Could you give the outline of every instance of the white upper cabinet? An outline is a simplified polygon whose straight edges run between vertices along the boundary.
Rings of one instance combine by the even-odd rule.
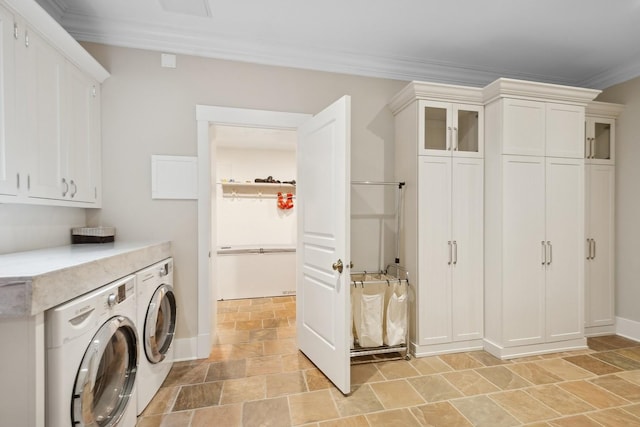
[[[587,163],[594,164],[615,164],[615,119],[598,117],[587,117],[586,122],[584,154]]]
[[[575,105],[507,98],[502,101],[504,106],[504,145],[503,150],[504,154],[576,158],[583,158],[583,146],[577,141],[583,141],[584,129],[584,107]]]
[[[72,64],[67,63],[66,81],[67,101],[64,105],[63,114],[64,131],[63,135],[64,145],[63,160],[66,164],[65,176],[70,188],[67,195],[70,200],[85,202],[95,202],[97,198],[97,191],[100,167],[100,156],[99,101],[97,83],[89,78]]]
[[[544,103],[540,102],[518,99],[511,99],[507,98],[501,101],[503,105],[503,124],[504,122],[503,150],[503,154],[544,156],[545,150],[545,129],[546,111]]]
[[[17,195],[20,187],[20,179],[17,159],[19,155],[19,145],[16,135],[15,102],[15,59],[14,16],[0,5],[0,89],[0,137],[0,195]]]
[[[418,155],[450,155],[460,157],[483,157],[484,126],[483,107],[478,105],[462,104],[435,101],[421,100],[419,104],[419,127],[420,141]]]
[[[0,55],[0,202],[95,207],[100,207],[100,146],[100,82],[108,77],[108,73],[35,2],[5,2],[0,0]]]
[[[545,156],[550,157],[574,158],[579,159],[583,158],[583,146],[581,142],[584,138],[585,107],[576,105],[554,103],[546,102],[546,133]]]
[[[62,104],[62,96],[64,89],[65,59],[34,32],[28,28],[24,31],[20,49],[25,61],[18,64],[24,71],[25,93],[19,97],[26,102],[26,122],[23,131],[23,136],[28,152],[28,165],[27,172],[29,197],[56,199],[64,197],[65,189],[68,185],[63,174],[63,165]]]

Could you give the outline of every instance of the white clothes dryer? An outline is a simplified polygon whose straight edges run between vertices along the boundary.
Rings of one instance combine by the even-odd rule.
[[[47,348],[46,355],[46,426],[51,427],[89,426],[114,427],[133,427],[136,423],[136,384],[139,355],[137,331],[135,327],[136,307],[135,275],[131,275],[47,311],[45,322]]]
[[[141,414],[159,389],[171,369],[174,359],[174,350],[173,343],[176,324],[176,301],[173,289],[173,261],[171,257],[137,273],[137,302],[138,306],[137,325],[140,334],[141,352],[139,370],[137,406],[137,413]]]

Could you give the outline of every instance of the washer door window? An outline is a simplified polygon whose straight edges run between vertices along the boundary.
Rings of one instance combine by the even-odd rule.
[[[160,286],[155,292],[150,302],[145,320],[144,331],[144,344],[146,357],[151,363],[155,364],[161,362],[164,358],[172,343],[175,331],[176,321],[176,302],[172,286],[164,284]]]
[[[135,380],[138,358],[137,335],[133,322],[127,318],[122,316],[117,316],[108,320],[95,335],[86,351],[76,378],[71,410],[74,426],[109,427],[117,425],[131,399],[131,394]]]

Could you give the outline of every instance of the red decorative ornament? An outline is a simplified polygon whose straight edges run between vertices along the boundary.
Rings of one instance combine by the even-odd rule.
[[[290,209],[292,209],[294,205],[293,202],[293,197],[292,193],[287,193],[286,198],[285,200],[285,197],[281,192],[278,192],[277,197],[278,208],[285,210]]]

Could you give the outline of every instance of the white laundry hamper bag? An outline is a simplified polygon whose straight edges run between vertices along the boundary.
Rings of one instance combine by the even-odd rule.
[[[408,297],[407,286],[397,283],[392,286],[392,291],[388,297],[386,308],[385,325],[384,344],[390,346],[400,345],[406,343],[407,322],[407,313]]]
[[[385,291],[384,287],[375,285],[370,285],[357,290],[353,294],[353,315],[356,334],[360,347],[378,347],[383,345],[383,323],[385,300]]]

